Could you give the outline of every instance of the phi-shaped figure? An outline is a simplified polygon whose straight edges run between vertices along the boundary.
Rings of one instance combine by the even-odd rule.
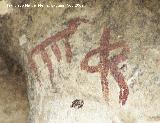
[[[81,65],[81,69],[91,73],[99,72],[101,75],[101,79],[102,91],[105,98],[108,102],[109,91],[107,77],[109,69],[111,73],[117,82],[120,88],[119,103],[121,103],[123,105],[125,104],[128,97],[129,91],[128,87],[126,83],[123,75],[119,70],[117,65],[121,62],[126,60],[126,58],[125,53],[129,51],[128,47],[127,46],[124,42],[120,42],[112,44],[109,43],[110,36],[110,32],[109,29],[105,28],[104,27],[103,32],[100,41],[100,47],[94,49],[86,54],[85,58],[82,60]],[[95,54],[99,54],[100,60],[99,64],[96,66],[89,66],[88,64],[89,60],[92,56],[97,55]],[[109,53],[111,51],[118,48],[122,48],[122,52],[119,54],[110,59],[108,59]]]

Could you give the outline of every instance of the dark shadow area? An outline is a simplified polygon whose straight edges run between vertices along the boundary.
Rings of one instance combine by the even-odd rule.
[[[0,16],[0,123],[27,123],[29,109],[29,105],[27,95],[27,87],[26,83],[25,74],[23,68],[19,62],[17,55],[14,51],[14,47],[16,49],[13,44],[14,40],[13,39],[12,29],[9,25],[12,23],[12,19],[9,18],[11,17],[7,15],[5,16]]]
[[[0,122],[3,123],[27,123],[27,122],[29,107],[27,95],[27,88],[26,84],[25,75],[21,66],[16,61],[11,58],[10,58],[1,52],[0,55],[0,95]]]

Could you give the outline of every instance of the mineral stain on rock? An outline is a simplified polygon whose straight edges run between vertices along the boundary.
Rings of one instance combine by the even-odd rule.
[[[84,103],[84,101],[79,99],[77,99],[73,101],[71,106],[69,107],[73,108],[77,108],[78,109],[83,107]]]

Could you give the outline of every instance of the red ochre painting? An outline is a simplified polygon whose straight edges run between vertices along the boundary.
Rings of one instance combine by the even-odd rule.
[[[125,81],[125,79],[123,75],[119,70],[118,65],[119,63],[125,61],[126,59],[125,53],[129,52],[129,48],[127,46],[124,42],[120,42],[112,44],[109,43],[110,35],[110,30],[106,28],[104,28],[100,40],[100,47],[97,48],[92,50],[86,54],[84,58],[81,62],[80,64],[82,70],[86,70],[87,72],[92,73],[99,72],[101,75],[101,80],[102,90],[104,98],[108,101],[108,99],[109,91],[107,77],[109,69],[118,84],[120,88],[119,102],[123,105],[126,103],[128,97],[129,91],[128,87]],[[60,49],[59,48],[57,44],[57,42],[63,39],[65,39],[64,43],[65,47],[66,57],[66,62],[71,63],[72,56],[72,52],[70,42],[69,44],[69,39],[76,31],[81,22],[87,23],[90,21],[89,20],[82,18],[77,18],[71,19],[68,23],[68,24],[67,28],[46,39],[31,50],[28,54],[28,61],[31,69],[35,74],[37,81],[39,81],[40,85],[42,84],[38,76],[36,63],[33,59],[33,55],[40,54],[43,61],[47,66],[49,73],[50,78],[51,82],[54,75],[54,71],[53,66],[51,60],[48,55],[46,49],[49,45],[50,46],[53,52],[56,57],[58,62],[60,62],[62,58]],[[96,66],[89,66],[88,63],[91,57],[99,53],[100,60],[99,64]],[[118,48],[122,48],[122,52],[119,54],[110,59],[108,59],[109,53],[111,51]]]
[[[34,48],[28,53],[28,61],[30,65],[31,71],[32,69],[35,74],[37,81],[39,81],[39,82],[41,86],[41,81],[39,79],[37,71],[37,67],[35,61],[33,60],[33,56],[37,54],[41,54],[41,57],[44,63],[47,64],[48,72],[49,70],[50,79],[52,82],[52,78],[54,77],[54,71],[51,60],[48,55],[46,49],[49,45],[50,46],[53,52],[56,57],[58,62],[62,61],[61,60],[61,52],[57,44],[57,42],[63,40],[61,39],[65,39],[64,43],[65,47],[66,55],[66,59],[68,63],[71,63],[72,55],[71,47],[69,42],[69,38],[75,33],[78,27],[81,23],[82,22],[86,23],[89,21],[87,20],[82,18],[76,17],[78,18],[71,19],[68,23],[68,24],[67,28],[46,39]]]
[[[96,49],[94,49],[86,54],[85,58],[82,60],[81,65],[81,69],[91,73],[99,72],[101,75],[101,79],[102,91],[105,98],[108,101],[109,90],[108,85],[107,77],[109,69],[110,69],[111,73],[118,84],[120,88],[119,103],[121,103],[123,105],[125,104],[128,97],[129,91],[128,87],[125,81],[123,74],[120,72],[119,71],[117,65],[121,62],[125,61],[126,59],[126,55],[125,57],[124,53],[129,51],[128,47],[122,42],[111,44],[109,42],[110,37],[110,33],[109,29],[105,28],[104,27],[103,32],[100,41],[100,47],[99,47]],[[89,66],[88,63],[91,57],[97,54],[98,54],[99,54],[100,59],[100,63],[96,66]],[[109,52],[118,48],[123,48],[121,53],[117,55],[110,59],[106,58],[109,56]]]

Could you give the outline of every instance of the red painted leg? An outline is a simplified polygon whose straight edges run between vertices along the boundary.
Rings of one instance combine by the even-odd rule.
[[[128,87],[124,79],[124,76],[122,75],[123,74],[118,71],[118,67],[114,64],[112,64],[111,68],[111,72],[116,81],[117,81],[120,88],[119,103],[121,103],[123,106],[125,104],[128,97],[129,91]]]
[[[66,58],[68,63],[71,63],[72,55],[71,47],[69,41],[68,40],[70,39],[66,38],[64,42],[66,51]]]
[[[43,60],[46,65],[47,63],[47,67],[49,71],[50,78],[51,82],[54,74],[52,73],[54,73],[52,67],[52,63],[46,51],[45,50],[44,48],[41,52],[41,55]]]
[[[109,100],[109,91],[107,77],[107,73],[101,73],[101,82],[103,95],[106,101],[108,102]]]
[[[56,43],[55,41],[51,46],[51,48],[53,52],[56,57],[58,62],[60,62],[61,58],[61,53],[59,48],[57,44]]]
[[[36,64],[32,58],[32,56],[28,55],[28,61],[31,69],[34,73],[37,81],[38,81],[41,87],[42,84],[40,80],[39,81],[37,66],[36,68]]]

